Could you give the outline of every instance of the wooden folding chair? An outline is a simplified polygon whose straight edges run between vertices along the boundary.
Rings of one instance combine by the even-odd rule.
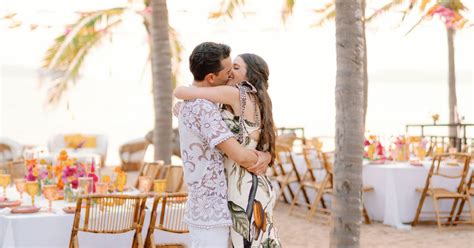
[[[290,216],[294,208],[298,202],[300,193],[304,189],[308,188],[313,189],[317,192],[321,184],[317,182],[315,174],[314,175],[315,170],[323,170],[321,162],[319,168],[316,164],[317,161],[323,161],[319,158],[320,154],[316,146],[311,145],[307,145],[303,147],[303,154],[305,163],[307,168],[301,180],[300,186],[297,192],[294,197],[289,210]],[[321,203],[324,209],[326,208],[325,201],[321,197]],[[310,203],[305,205],[310,209],[312,204]]]
[[[138,175],[137,179],[135,183],[135,188],[138,188],[139,181],[139,177],[142,176],[147,176],[154,180],[155,179],[159,178],[163,173],[164,169],[164,162],[161,160],[154,162],[148,162],[143,164],[140,169]]]
[[[415,226],[418,222],[424,202],[427,197],[431,197],[433,202],[438,230],[441,231],[441,218],[448,218],[447,225],[453,218],[457,203],[460,200],[469,202],[471,216],[471,220],[474,221],[473,210],[469,200],[470,199],[469,194],[466,193],[468,188],[465,180],[469,169],[470,155],[457,153],[455,154],[448,154],[436,155],[433,160],[424,188],[417,188],[416,190],[421,193],[421,197],[418,206],[412,225]],[[433,176],[437,176],[452,179],[459,179],[459,184],[455,192],[444,188],[437,188],[432,183]],[[450,157],[453,157],[462,162],[462,166],[456,165],[460,167],[460,171],[456,174],[453,173],[447,174],[440,170],[442,160]],[[438,200],[444,199],[452,199],[453,201],[452,209],[448,216],[441,216],[441,212],[439,211]]]
[[[312,204],[310,211],[307,216],[307,219],[310,221],[313,216],[317,214],[321,216],[327,218],[328,224],[330,220],[330,209],[325,208],[318,210],[318,207],[319,202],[322,202],[323,196],[325,194],[333,195],[333,180],[334,176],[333,171],[333,164],[329,161],[328,156],[333,154],[331,153],[324,153],[319,151],[319,156],[322,160],[323,167],[326,171],[326,175],[321,183],[315,183],[313,186],[318,192],[316,197]],[[371,222],[365,207],[364,203],[362,201],[362,215],[364,218],[366,224],[370,224]],[[374,190],[374,188],[370,186],[363,186],[362,193],[370,192]],[[319,214],[318,211],[322,213]]]
[[[154,238],[154,233],[155,229],[167,232],[176,233],[187,233],[189,232],[187,224],[183,222],[188,194],[184,192],[179,193],[164,193],[155,195],[150,221],[145,241],[145,248],[158,247],[168,247],[172,244],[161,245],[157,245]],[[176,244],[173,244],[173,247],[180,247]]]
[[[118,234],[133,231],[135,232],[132,245],[133,248],[139,247],[143,247],[143,242],[141,234],[142,226],[145,210],[146,196],[142,195],[108,195],[82,195],[78,197],[77,202],[75,215],[72,229],[69,247],[79,248],[78,239],[78,231],[85,232],[111,234]],[[81,217],[84,211],[84,218]],[[82,207],[85,202],[85,208]]]
[[[119,148],[119,153],[121,162],[121,166],[122,170],[127,171],[136,171],[140,169],[144,162],[145,153],[149,145],[148,141],[145,139],[139,140],[121,145]]]
[[[280,191],[276,199],[279,200],[282,196],[286,203],[291,203],[295,197],[293,192],[290,186],[294,183],[301,185],[301,177],[298,171],[292,155],[291,148],[285,144],[277,143],[276,146],[276,165],[272,166],[273,174],[272,179],[276,181],[280,187]],[[309,198],[305,189],[303,188],[302,190],[306,203],[309,204]],[[285,193],[284,193],[287,188],[292,199],[287,199]],[[285,168],[285,165],[287,165],[290,164],[291,168]],[[278,202],[278,200],[275,204],[275,207]]]

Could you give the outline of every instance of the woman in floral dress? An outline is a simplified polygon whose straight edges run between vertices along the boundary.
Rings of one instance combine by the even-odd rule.
[[[254,54],[241,54],[234,59],[233,72],[234,78],[226,86],[204,87],[178,87],[174,93],[176,97],[184,100],[200,98],[224,104],[222,111],[223,118],[232,132],[237,136],[240,143],[246,146],[246,148],[269,152],[272,156],[272,165],[275,154],[275,132],[272,114],[272,104],[267,91],[269,71],[267,64],[262,58]],[[281,247],[277,231],[273,222],[273,211],[276,195],[268,177],[264,175],[254,175],[243,168],[230,159],[226,157],[224,161],[228,183],[228,203],[232,218],[233,225],[231,231],[231,236],[233,247]]]

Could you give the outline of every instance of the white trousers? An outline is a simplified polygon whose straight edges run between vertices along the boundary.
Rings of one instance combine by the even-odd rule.
[[[220,227],[207,229],[188,226],[189,231],[192,242],[192,248],[228,248],[230,243],[229,244],[230,232],[230,227]]]

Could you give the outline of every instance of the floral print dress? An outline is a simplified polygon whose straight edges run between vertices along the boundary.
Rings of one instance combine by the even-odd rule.
[[[232,219],[231,236],[233,247],[281,247],[276,228],[273,223],[273,210],[275,202],[275,192],[268,177],[266,176],[257,176],[249,172],[229,158],[225,156],[224,163],[228,186],[228,204]],[[259,116],[256,124],[243,119],[243,115],[245,108],[246,98],[256,93],[256,87],[245,81],[236,86],[240,92],[240,101],[241,105],[240,116],[236,116],[226,109],[222,109],[222,116],[224,121],[232,132],[238,137],[239,142],[249,149],[256,149],[258,142],[250,137],[251,133],[260,129]],[[256,107],[256,105],[250,107]]]

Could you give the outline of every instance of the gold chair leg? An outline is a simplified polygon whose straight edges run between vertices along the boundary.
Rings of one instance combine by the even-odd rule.
[[[466,197],[467,198],[466,202],[467,200],[469,208],[470,209],[471,223],[472,224],[474,225],[474,211],[471,201],[470,197],[469,192],[466,193],[468,193]]]
[[[287,214],[291,215],[292,212],[294,207],[296,204],[298,200],[299,193],[301,192],[301,188],[305,187],[301,185],[298,189],[298,190],[295,195],[294,199],[292,201],[289,209],[289,213]]]
[[[371,224],[371,221],[368,215],[368,213],[366,209],[364,204],[362,204],[362,210],[365,222],[365,224]]]
[[[432,196],[434,208],[435,208],[435,212],[437,221],[438,231],[441,231],[441,223],[439,210],[437,201],[436,197]]]
[[[318,193],[312,205],[311,206],[310,210],[307,216],[308,221],[310,221],[312,217],[313,217],[316,212],[318,205],[321,200],[324,193],[324,189],[322,188],[321,187],[318,191]]]
[[[136,241],[138,242],[135,242],[134,247],[143,248],[144,246],[142,238],[141,232],[137,232],[135,236],[136,236]]]
[[[417,209],[414,220],[413,219],[412,226],[416,226],[417,223],[423,206],[426,196],[425,193],[422,193]]]
[[[77,243],[76,245],[77,241],[77,231],[74,231],[74,229],[71,233],[71,235],[69,244],[69,248],[71,248],[78,247]]]
[[[286,198],[286,195],[284,194],[284,190],[287,186],[287,184],[281,183],[280,186],[281,184],[280,189],[280,191],[276,199],[275,203],[274,208],[276,208],[279,202],[281,197],[283,197],[284,201],[287,202],[288,202]]]
[[[460,203],[460,205],[457,212],[456,216],[453,221],[453,225],[457,225],[456,224],[455,222],[459,221],[460,217],[460,216],[462,213],[464,206],[466,200],[463,198]]]
[[[454,216],[457,206],[458,202],[458,198],[454,198],[456,199],[453,199],[453,203],[452,208],[449,215],[447,222],[447,225],[451,225],[454,224],[455,218],[455,216]]]
[[[77,233],[76,236],[74,238],[74,246],[72,247],[76,248],[79,248],[78,240]]]

